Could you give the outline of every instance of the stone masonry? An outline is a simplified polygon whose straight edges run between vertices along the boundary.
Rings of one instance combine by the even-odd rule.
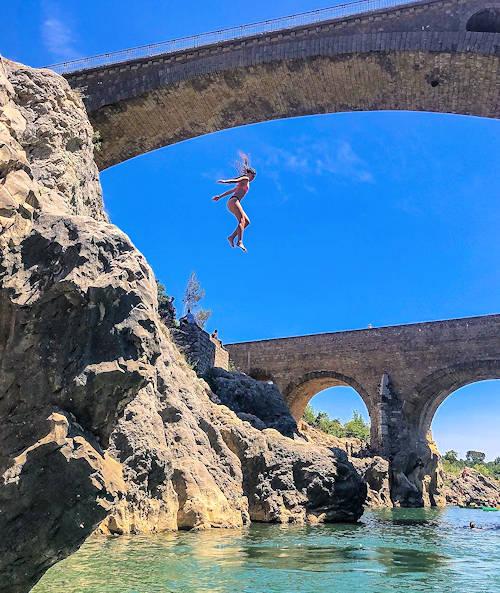
[[[205,331],[196,324],[181,320],[179,327],[171,330],[173,337],[175,341],[182,351],[199,376],[205,376],[210,369],[215,368],[220,368],[227,371],[229,367],[229,354],[222,344],[217,338],[213,338]]]
[[[74,73],[66,76],[71,85],[82,91],[93,126],[102,134],[102,150],[97,156],[99,168],[103,169],[145,152],[189,138],[227,128],[272,119],[312,114],[360,110],[417,110],[469,114],[491,117],[499,117],[498,83],[500,36],[494,25],[471,27],[472,17],[486,9],[500,12],[500,0],[428,0],[393,8],[198,48]]]
[[[257,379],[273,381],[283,394],[295,419],[300,419],[309,400],[321,390],[338,385],[347,385],[354,388],[366,404],[371,420],[371,449],[391,460],[393,477],[393,499],[398,503],[397,487],[405,491],[399,503],[406,505],[433,504],[433,500],[423,501],[423,494],[431,492],[437,501],[439,493],[439,457],[430,434],[432,419],[439,405],[456,389],[475,381],[500,378],[500,315],[478,317],[277,339],[227,345],[231,360],[238,369]],[[407,485],[415,491],[409,497]]]
[[[295,418],[300,418],[309,400],[319,391],[335,385],[349,385],[357,391],[367,406],[372,423],[372,449],[384,453],[394,453],[398,447],[391,435],[391,430],[400,435],[406,429],[419,438],[425,440],[436,410],[448,395],[465,384],[484,379],[500,378],[500,315],[460,319],[266,340],[226,345],[231,359],[238,369],[257,379],[272,380],[282,391]]]

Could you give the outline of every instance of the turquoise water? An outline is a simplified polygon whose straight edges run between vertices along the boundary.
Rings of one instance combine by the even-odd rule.
[[[446,509],[399,509],[367,512],[359,524],[306,527],[255,525],[243,530],[175,533],[143,537],[95,538],[87,542],[78,553],[51,569],[33,591],[37,593],[284,593],[410,593],[423,592],[452,593],[493,593],[500,590],[500,513],[450,508]],[[469,530],[469,520],[484,529]]]

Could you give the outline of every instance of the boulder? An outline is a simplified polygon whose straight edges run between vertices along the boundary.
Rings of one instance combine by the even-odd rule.
[[[297,425],[282,395],[274,384],[266,381],[257,381],[242,373],[236,372],[229,372],[219,368],[213,368],[207,379],[216,397],[214,401],[224,404],[236,413],[242,419],[248,422],[258,429],[267,428],[274,428],[286,436],[292,436],[298,432]]]
[[[471,468],[465,468],[459,475],[445,474],[445,484],[444,491],[446,498],[447,504],[465,507],[478,507],[482,506],[495,507],[500,506],[500,482],[491,477],[486,476]]]

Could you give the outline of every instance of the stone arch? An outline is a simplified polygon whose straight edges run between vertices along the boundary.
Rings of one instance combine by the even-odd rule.
[[[345,375],[334,371],[313,371],[305,374],[298,380],[288,385],[284,392],[284,396],[293,417],[297,420],[301,418],[308,403],[315,395],[327,388],[338,386],[345,386],[352,387],[359,395],[367,408],[371,423],[371,442],[377,437],[379,424],[375,406],[364,387],[351,377]]]
[[[442,369],[431,374],[420,384],[417,390],[422,401],[424,402],[420,410],[419,417],[419,430],[422,435],[426,435],[430,429],[434,415],[439,407],[447,397],[457,390],[469,384],[484,380],[500,379],[500,360],[479,360],[471,362],[465,363]]]
[[[466,30],[472,32],[500,33],[500,8],[496,7],[489,7],[474,13],[468,20],[466,24]]]
[[[401,42],[401,33],[372,33],[342,36],[342,43],[336,35],[309,44],[298,38],[270,47],[268,51],[254,51],[251,46],[228,49],[224,56],[198,56],[175,63],[163,63],[161,57],[140,64],[142,74],[138,82],[136,70],[129,72],[127,66],[111,67],[69,79],[73,86],[86,89],[86,104],[92,124],[102,137],[102,149],[95,156],[101,170],[150,151],[195,137],[244,125],[284,118],[354,111],[402,110],[453,113],[491,117],[499,117],[496,81],[498,57],[483,49],[477,53],[468,50],[471,43],[483,47],[482,33],[464,32],[448,33],[444,39],[425,31],[408,34],[408,42]]]

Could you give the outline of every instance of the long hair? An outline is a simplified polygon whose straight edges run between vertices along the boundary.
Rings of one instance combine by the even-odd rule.
[[[256,172],[254,168],[250,166],[250,156],[245,153],[239,150],[239,160],[237,163],[237,168],[239,175],[245,175],[249,173],[256,175]]]

